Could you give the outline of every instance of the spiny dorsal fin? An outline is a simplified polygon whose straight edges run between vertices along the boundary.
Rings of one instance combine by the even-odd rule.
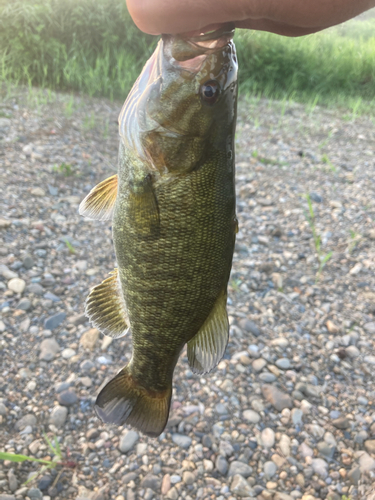
[[[109,336],[113,338],[118,338],[123,336],[128,332],[129,326],[129,322],[118,276],[118,271],[116,268],[106,280],[92,289],[86,301],[86,308],[85,312],[92,324],[105,335]]]
[[[214,306],[202,327],[199,331],[187,344],[187,351],[189,363],[193,371],[197,373],[206,373],[212,370],[218,363],[223,356],[228,342],[229,326],[226,308],[226,304],[227,296],[226,292],[222,292],[216,301]]]
[[[165,427],[168,417],[172,391],[172,383],[162,392],[150,391],[138,384],[132,376],[129,364],[119,372],[101,391],[96,399],[95,408],[97,414],[103,422],[112,424],[121,425],[128,424],[147,435],[153,437],[159,436]]]
[[[88,219],[104,221],[111,219],[114,205],[116,200],[117,194],[118,179],[117,174],[106,179],[93,188],[80,204],[78,213]]]

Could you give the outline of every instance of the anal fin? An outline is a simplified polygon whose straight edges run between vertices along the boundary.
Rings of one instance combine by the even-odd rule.
[[[128,319],[124,300],[122,296],[121,287],[118,276],[118,271],[116,268],[106,280],[92,289],[86,301],[86,307],[85,312],[92,324],[104,334],[113,338],[118,338],[124,336],[127,332],[129,328],[129,319]]]
[[[226,308],[227,295],[226,292],[221,292],[205,322],[199,331],[187,344],[187,351],[189,363],[193,371],[197,373],[206,373],[212,370],[218,363],[223,356],[228,342],[229,330],[229,325]]]
[[[110,381],[105,386],[100,392],[96,400],[95,407],[96,413],[103,422],[112,424],[121,425],[128,424],[149,436],[156,437],[160,435],[167,423],[172,392],[172,384],[162,392],[157,392],[149,390],[143,387],[132,377],[129,365],[124,368]]]
[[[118,179],[117,174],[106,179],[93,188],[80,204],[79,209],[79,214],[88,219],[104,221],[111,219],[114,205],[117,197]]]

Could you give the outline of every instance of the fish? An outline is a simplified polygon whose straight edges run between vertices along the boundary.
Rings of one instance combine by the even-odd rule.
[[[228,342],[227,290],[238,226],[235,209],[235,181],[234,144],[237,109],[237,63],[232,26],[224,26],[216,31],[192,37],[180,35],[163,35],[128,96],[119,115],[119,143],[118,173],[101,182],[90,191],[79,207],[79,214],[91,220],[111,221],[117,266],[103,282],[92,289],[86,301],[86,313],[93,326],[116,340],[131,331],[132,355],[129,363],[100,390],[95,403],[96,413],[104,423],[130,426],[151,437],[158,437],[166,427],[171,402],[174,370],[180,355],[186,344],[188,361],[193,372],[202,374],[212,371],[223,356]]]

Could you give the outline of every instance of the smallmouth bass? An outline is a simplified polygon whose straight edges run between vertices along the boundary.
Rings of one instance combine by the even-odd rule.
[[[172,377],[179,356],[186,343],[189,363],[194,372],[206,373],[212,370],[223,356],[228,340],[229,328],[226,309],[227,291],[237,229],[235,210],[234,164],[234,142],[237,96],[237,64],[232,28],[224,27],[214,32],[192,38],[163,35],[155,51],[144,68],[125,102],[119,117],[120,140],[118,174],[98,184],[81,203],[79,213],[85,217],[98,220],[112,220],[113,238],[118,266],[107,279],[92,289],[86,302],[86,313],[93,325],[106,335],[119,339],[131,329],[133,349],[131,361],[99,392],[95,408],[98,415],[104,422],[120,425],[129,424],[149,436],[159,436],[167,423],[172,392]]]

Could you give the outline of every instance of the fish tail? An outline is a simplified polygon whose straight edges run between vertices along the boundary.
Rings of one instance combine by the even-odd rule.
[[[104,422],[119,425],[128,424],[145,434],[152,437],[156,437],[160,435],[164,429],[167,423],[172,392],[172,381],[166,390],[160,392],[147,389],[143,387],[133,378],[129,365],[124,368],[109,382],[105,386],[101,391],[96,399],[95,408],[98,417]]]

